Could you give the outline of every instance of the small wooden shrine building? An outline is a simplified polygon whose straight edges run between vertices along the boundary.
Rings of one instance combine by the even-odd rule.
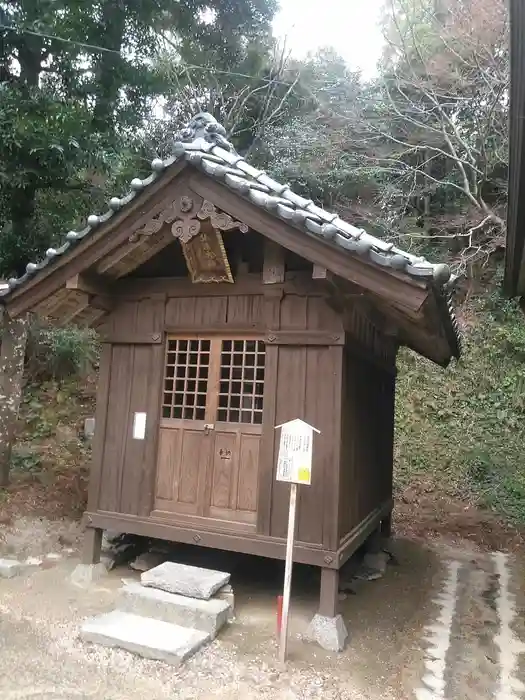
[[[10,280],[0,299],[11,318],[30,311],[59,320],[99,327],[103,343],[86,523],[85,563],[97,562],[103,528],[275,558],[284,558],[289,486],[274,481],[279,424],[298,417],[316,427],[312,484],[301,488],[294,560],[321,567],[321,614],[336,615],[338,570],[370,534],[389,523],[392,505],[393,430],[397,349],[403,344],[444,367],[460,351],[458,329],[447,293],[450,271],[446,265],[434,265],[350,225],[248,164],[227,140],[225,131],[209,114],[200,114],[175,138],[173,158],[153,160],[150,177],[132,180],[129,195],[111,199],[106,213],[89,217],[85,229],[69,232],[61,248],[48,250],[42,262],[28,265],[24,277]]]

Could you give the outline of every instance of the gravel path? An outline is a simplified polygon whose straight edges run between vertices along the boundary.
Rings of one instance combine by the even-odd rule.
[[[99,700],[128,700],[146,697],[150,700],[166,698],[212,700],[251,700],[257,698],[292,700],[299,698],[325,698],[329,700],[357,700],[374,697],[358,688],[347,673],[343,679],[333,672],[339,661],[335,657],[325,665],[322,651],[309,646],[306,658],[297,658],[286,673],[279,671],[275,659],[278,651],[272,638],[249,625],[237,624],[179,669],[141,659],[122,651],[83,644],[78,638],[79,622],[86,617],[111,608],[120,582],[118,576],[110,576],[103,586],[85,591],[72,587],[66,580],[75,562],[71,559],[46,570],[36,571],[27,577],[0,581],[0,697],[4,700],[32,698],[46,700],[69,698],[95,698]],[[291,646],[292,655],[304,643],[296,638]],[[261,609],[255,604],[255,614]]]
[[[364,582],[341,605],[351,636],[346,652],[332,655],[304,641],[302,636],[316,606],[317,587],[299,566],[296,571],[291,624],[290,659],[285,672],[278,668],[275,638],[275,587],[268,561],[263,565],[269,576],[244,577],[234,573],[237,619],[219,638],[178,669],[133,656],[125,652],[83,644],[78,638],[79,625],[86,617],[112,609],[122,578],[137,576],[126,568],[115,571],[87,591],[74,586],[67,580],[76,563],[76,530],[64,522],[65,539],[57,525],[49,526],[50,539],[45,539],[46,523],[22,522],[6,540],[9,551],[18,546],[26,557],[50,552],[61,553],[62,559],[46,559],[44,566],[18,578],[0,581],[0,699],[5,700],[57,700],[82,698],[93,700],[174,700],[263,700],[406,700],[413,698],[459,700],[468,699],[489,700],[502,690],[502,682],[515,685],[508,700],[520,700],[519,688],[521,639],[525,639],[525,622],[519,622],[517,613],[525,601],[518,586],[522,572],[515,560],[507,560],[509,577],[505,586],[496,572],[502,561],[482,552],[442,548],[437,552],[404,540],[395,544],[400,566],[389,568],[383,580]],[[434,653],[443,653],[443,664],[428,659],[433,634],[438,640]],[[515,612],[505,630],[500,620],[503,609]],[[428,691],[428,684],[444,684],[445,696]]]

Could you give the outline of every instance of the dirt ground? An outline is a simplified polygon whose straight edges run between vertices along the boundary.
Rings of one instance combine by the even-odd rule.
[[[440,491],[435,483],[428,484],[420,480],[402,491],[396,499],[395,514],[395,528],[397,535],[422,542],[432,541],[457,544],[460,548],[465,542],[487,551],[522,551],[525,544],[525,533],[489,511],[481,509],[471,502],[451,498],[450,494]]]
[[[290,658],[285,672],[277,665],[276,622],[276,596],[282,591],[283,563],[197,548],[181,548],[180,561],[230,571],[236,598],[236,620],[212,643],[178,670],[119,651],[83,644],[78,637],[80,625],[88,616],[112,610],[121,580],[138,577],[127,565],[111,572],[104,580],[85,591],[72,585],[68,579],[78,560],[82,532],[78,517],[83,508],[87,473],[75,454],[77,468],[54,473],[52,489],[41,475],[16,475],[0,503],[0,556],[43,558],[42,565],[17,578],[0,581],[0,699],[5,700],[129,700],[166,698],[210,700],[306,700],[313,697],[325,700],[489,700],[518,700],[523,697],[519,679],[524,680],[525,612],[523,534],[493,515],[418,483],[397,495],[393,549],[399,565],[389,567],[381,580],[359,583],[340,605],[350,636],[345,652],[333,655],[304,640],[307,625],[316,610],[319,585],[317,570],[297,565],[294,570]],[[508,552],[503,574],[493,552]],[[428,657],[432,646],[439,658]]]
[[[508,581],[503,580],[494,556],[473,542],[447,543],[441,538],[425,544],[416,539],[396,538],[392,546],[399,565],[389,567],[383,579],[362,583],[340,604],[350,635],[349,644],[342,654],[327,653],[304,639],[305,629],[316,608],[319,580],[314,568],[295,566],[291,626],[290,659],[284,672],[277,664],[275,599],[282,585],[282,563],[196,548],[181,549],[181,560],[216,568],[219,557],[225,569],[231,571],[236,600],[236,620],[215,641],[178,669],[135,657],[127,653],[84,644],[78,638],[79,625],[88,616],[113,609],[117,591],[123,580],[139,576],[127,566],[118,568],[88,590],[78,589],[68,579],[77,561],[81,532],[77,522],[24,518],[4,527],[0,555],[44,558],[44,564],[19,577],[0,581],[0,697],[4,700],[57,700],[83,698],[93,700],[177,699],[252,700],[256,698],[287,700],[315,698],[331,700],[432,700],[441,696],[450,700],[483,700],[494,697],[519,700],[519,680],[525,678],[520,656],[525,638],[525,597],[520,585],[525,569],[518,553],[511,554],[507,564]],[[423,683],[430,670],[445,684],[445,695],[433,695]],[[428,658],[432,634],[446,640],[441,660]],[[511,612],[502,616],[501,600]],[[502,652],[501,645],[508,647],[509,655]]]

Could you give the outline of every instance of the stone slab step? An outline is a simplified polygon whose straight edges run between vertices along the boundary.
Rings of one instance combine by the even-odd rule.
[[[16,576],[21,573],[23,569],[23,565],[17,560],[0,558],[0,578],[12,578]]]
[[[80,634],[81,640],[110,647],[117,647],[139,655],[145,658],[163,661],[174,666],[178,666],[210,640],[210,634],[199,630],[188,629],[162,621],[146,618],[116,610],[109,613],[103,614],[86,621],[82,626]]]
[[[117,604],[117,609],[124,612],[140,615],[185,627],[208,632],[213,639],[231,616],[231,604],[226,600],[215,598],[208,600],[200,600],[166,592],[158,589],[145,587],[138,583],[128,583],[120,589]]]
[[[145,572],[141,576],[141,582],[143,586],[155,588],[168,592],[203,600],[208,600],[221,588],[229,582],[231,574],[172,562],[166,562]]]

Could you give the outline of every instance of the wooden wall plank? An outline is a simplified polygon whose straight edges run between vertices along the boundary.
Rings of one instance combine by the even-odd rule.
[[[331,377],[331,382],[318,405],[318,423],[325,434],[331,429],[329,443],[325,446],[326,462],[324,474],[323,529],[323,545],[335,552],[339,543],[338,532],[338,501],[340,485],[341,461],[341,449],[343,430],[342,418],[343,402],[344,347],[332,347],[325,350],[323,354],[323,364],[320,369],[324,378]]]
[[[337,331],[342,332],[344,329],[341,316],[327,303],[326,299],[320,296],[310,296],[307,302],[307,326],[309,330],[328,331]]]
[[[111,512],[119,512],[121,476],[124,458],[124,451],[128,428],[128,417],[127,412],[132,381],[133,346],[114,346],[111,361],[112,365],[111,380],[109,392],[107,429],[103,461],[103,468],[102,483],[99,501],[99,509]]]
[[[341,540],[372,513],[392,497],[395,368],[383,369],[363,358],[347,352],[346,363],[345,394],[343,405],[343,434],[339,498],[339,536]]]
[[[245,329],[247,332],[251,329],[264,331],[264,297],[260,295],[236,295],[221,296],[211,295],[192,298],[168,298],[166,313],[166,326],[175,332],[178,327],[185,330],[194,328],[204,332],[208,329],[234,328],[236,330]]]
[[[161,415],[161,399],[164,374],[165,348],[164,343],[159,344],[152,344],[149,349],[148,386],[146,405],[146,409],[149,425],[147,429],[144,459],[141,470],[141,480],[138,510],[139,515],[149,515],[154,505],[154,498],[158,444],[159,438],[159,427]],[[165,321],[166,299],[161,297],[156,299],[152,299],[149,304],[149,325],[144,326],[146,330],[150,332],[163,327]]]
[[[276,434],[275,435],[278,376],[279,350],[277,346],[265,346],[265,372],[262,433],[261,437],[259,457],[258,496],[257,515],[257,531],[262,534],[269,535],[271,530],[271,513],[274,483],[274,449]],[[263,303],[263,317],[266,328],[279,329],[281,324],[281,295],[272,294],[265,297]]]
[[[186,298],[169,298],[167,302],[165,320],[166,326],[176,328],[176,327],[187,328],[194,326],[195,309],[197,299],[194,297],[190,297]]]
[[[302,488],[299,510],[299,536],[303,542],[322,543],[326,548],[337,549],[337,492],[340,452],[340,416],[342,360],[343,354],[342,348],[336,347],[312,348],[307,349],[307,385],[305,399],[305,420],[322,432],[314,437],[313,466],[312,485],[308,488]],[[316,519],[311,516],[315,511],[319,514]]]
[[[310,487],[301,488],[299,494],[298,541],[320,545],[324,542],[336,547],[337,535],[337,484],[339,465],[339,429],[340,387],[342,368],[342,346],[289,346],[281,345],[278,349],[277,393],[275,425],[297,417],[305,420],[321,430],[321,436],[315,435],[314,460],[314,479]],[[325,316],[323,305],[315,302],[310,306],[311,298],[294,295],[285,295],[281,304],[281,328],[288,328],[290,333],[308,329],[306,333],[316,333],[320,327],[333,324],[342,328],[338,317],[336,325],[330,315]],[[289,487],[273,481],[270,535],[285,537],[288,509]],[[275,474],[279,435],[275,434],[272,479]],[[328,513],[324,514],[324,508],[319,504],[328,505]]]
[[[132,438],[132,426],[135,412],[146,412],[146,433],[158,430],[158,426],[152,423],[152,417],[148,414],[147,409],[150,375],[151,347],[145,345],[131,346],[132,358],[128,407],[122,406],[121,410],[126,413],[127,425],[125,449],[123,456],[124,462],[122,470],[120,505],[121,512],[139,515],[139,508],[140,494],[143,478],[142,472],[145,462],[146,439],[140,440]]]
[[[332,368],[328,367],[326,362],[327,348],[309,348],[304,351],[306,364],[305,373],[305,387],[303,412],[301,417],[308,423],[322,432],[313,435],[313,445],[312,482],[310,486],[299,487],[298,532],[298,539],[302,542],[315,543],[319,544],[323,542],[323,509],[326,481],[332,478],[331,441],[332,427],[329,420],[333,418],[334,405],[330,401],[331,393]],[[328,375],[324,374],[328,369]]]
[[[164,347],[157,339],[150,344],[112,345],[112,371],[109,385],[107,430],[103,460],[103,486],[99,500],[99,508],[106,510],[138,515],[148,515],[152,510],[156,463],[156,455]],[[165,302],[161,297],[134,302],[123,302],[110,317],[109,324],[105,329],[109,336],[121,335],[126,331],[131,337],[142,337],[146,334],[153,338],[153,332],[163,328]],[[147,412],[145,440],[136,440],[131,436],[134,412]]]
[[[274,426],[296,418],[304,418],[305,389],[306,381],[306,349],[299,347],[288,347],[284,346],[279,348],[278,365],[276,389],[276,412]],[[286,537],[289,494],[289,485],[275,482],[275,467],[278,454],[280,431],[276,430],[274,438],[274,447],[272,479],[273,483],[272,496],[270,534],[275,536]],[[305,329],[307,325],[307,297],[295,295],[285,295],[281,301],[280,310],[280,329]]]
[[[198,495],[199,489],[199,470],[195,468],[195,464],[199,464],[199,453],[201,449],[203,441],[203,435],[202,431],[195,431],[187,430],[184,434],[184,438],[181,453],[181,459],[179,469],[180,478],[178,487],[179,499],[180,502],[193,505],[197,508]]]
[[[227,297],[217,296],[212,296],[208,297],[203,297],[195,299],[195,306],[193,314],[193,325],[202,328],[204,331],[206,328],[226,325],[227,315],[228,301]]]
[[[134,514],[138,514],[138,497],[141,479],[137,469],[143,463],[145,440],[133,440],[132,431],[133,416],[136,411],[145,412],[145,401],[148,389],[148,382],[149,346],[128,346],[131,353],[129,382],[130,386],[127,395],[127,407],[124,403],[119,409],[125,414],[126,428],[123,434],[124,445],[123,450],[119,492],[120,496],[119,506],[120,512]],[[129,307],[133,319],[129,326],[135,333],[145,322],[147,327],[148,320],[144,313],[144,309],[148,310],[149,303],[140,302]],[[147,416],[146,430],[150,429]]]
[[[290,294],[286,294],[283,298],[281,304],[281,321],[280,330],[306,330],[308,327],[308,297]]]
[[[178,500],[178,493],[180,454],[181,446],[180,431],[176,429],[166,430],[161,429],[159,439],[155,496],[156,499],[171,501]]]
[[[212,480],[211,505],[219,508],[230,509],[235,508],[231,496],[233,488],[233,483],[236,479],[238,466],[238,452],[236,448],[237,438],[236,434],[229,432],[217,430],[215,436],[212,465]],[[223,453],[229,453],[229,458],[225,457]]]
[[[304,418],[305,391],[306,377],[306,348],[281,346],[279,350],[277,381],[277,392],[275,425],[284,423],[295,418]],[[273,462],[273,484],[271,510],[271,520],[270,535],[280,537],[286,537],[287,527],[288,508],[290,485],[282,483],[275,482],[275,467],[277,459],[280,431],[276,430],[275,435]]]
[[[255,328],[259,328],[264,329],[264,298],[262,295],[250,296],[238,295],[240,296],[229,296],[228,301],[227,316],[226,323],[234,327],[240,327],[244,326],[246,329]]]
[[[100,488],[103,472],[103,460],[107,430],[108,404],[112,370],[112,347],[108,344],[103,344],[99,364],[99,373],[97,387],[95,422],[95,432],[93,438],[92,456],[89,475],[88,498],[88,510],[93,511],[97,509],[99,500]]]
[[[258,496],[258,478],[260,446],[260,437],[255,435],[241,435],[240,458],[240,469],[238,469],[237,483],[236,508],[240,510],[253,512],[257,512]]]

